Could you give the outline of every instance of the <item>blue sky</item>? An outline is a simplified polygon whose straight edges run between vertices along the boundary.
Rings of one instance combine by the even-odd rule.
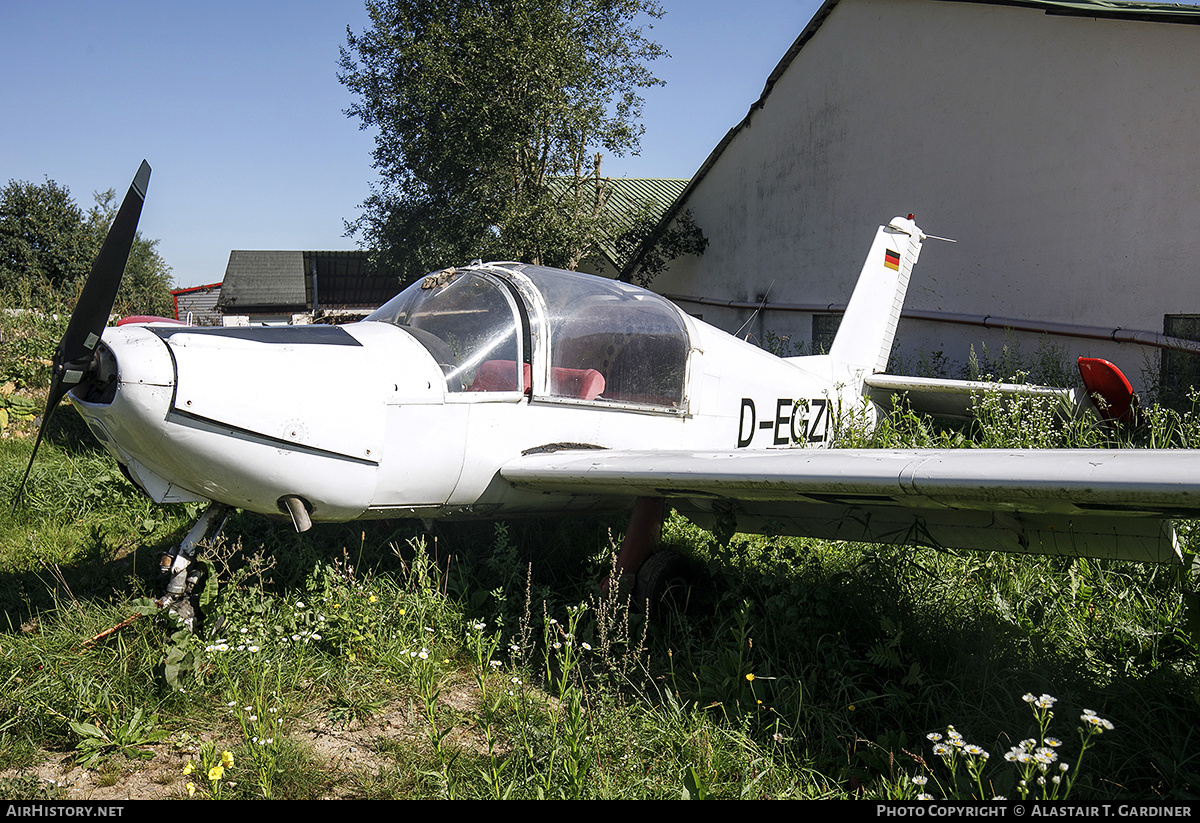
[[[86,209],[94,191],[114,188],[122,195],[143,157],[155,169],[141,225],[144,236],[160,240],[159,250],[182,287],[220,281],[231,249],[353,249],[354,240],[344,237],[343,221],[355,217],[375,175],[371,167],[372,135],[342,113],[353,100],[336,79],[339,46],[345,43],[346,26],[361,32],[368,22],[362,0],[176,3],[172,2],[0,0],[0,182],[56,180]],[[666,86],[647,90],[643,122],[646,128],[640,157],[605,158],[603,172],[613,176],[690,177],[727,130],[739,122],[761,91],[767,76],[821,3],[817,0],[661,0],[668,14],[648,32],[672,54],[653,67]]]

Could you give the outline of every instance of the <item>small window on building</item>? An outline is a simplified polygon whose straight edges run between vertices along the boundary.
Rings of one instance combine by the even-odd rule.
[[[1200,386],[1200,355],[1174,350],[1164,349],[1161,353],[1160,380],[1160,395],[1165,402],[1174,403],[1187,400],[1190,389],[1195,386]],[[1164,335],[1194,341],[1200,341],[1200,314],[1164,314]]]
[[[812,320],[812,354],[827,354],[831,348],[842,318],[842,314],[827,313],[825,314],[814,314]]]

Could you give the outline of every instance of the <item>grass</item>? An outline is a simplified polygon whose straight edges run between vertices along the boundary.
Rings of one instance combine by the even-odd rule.
[[[1200,711],[1190,575],[1182,570],[1126,563],[959,552],[737,535],[725,544],[676,515],[666,523],[663,541],[705,567],[711,583],[700,610],[650,624],[599,591],[624,519],[565,519],[438,527],[430,534],[409,523],[325,526],[298,537],[286,525],[239,513],[207,555],[220,574],[208,582],[215,606],[199,635],[187,635],[143,608],[154,582],[157,553],[184,535],[197,511],[146,504],[88,438],[69,409],[61,409],[18,511],[0,514],[0,791],[10,798],[162,796],[180,798],[857,798],[1020,795],[1019,770],[1002,756],[1028,739],[1060,738],[1056,756],[1071,764],[1071,798],[1192,799],[1200,788]],[[1038,409],[984,408],[978,428],[952,431],[904,414],[860,439],[872,445],[1000,444],[1119,445],[1198,442],[1193,415],[1158,410],[1132,443],[1117,443],[1102,429],[1047,423]],[[992,754],[975,772],[935,754],[930,736],[951,728]],[[23,472],[31,444],[26,421],[0,441],[0,485]],[[1081,755],[1085,708],[1113,723]],[[1031,713],[1026,695],[1054,695],[1053,719]],[[1193,529],[1184,523],[1180,535],[1190,550]],[[124,628],[90,641],[136,614]]]

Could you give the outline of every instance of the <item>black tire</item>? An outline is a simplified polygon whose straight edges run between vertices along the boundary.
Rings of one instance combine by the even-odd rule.
[[[646,609],[650,616],[666,616],[674,612],[686,613],[691,605],[697,588],[697,575],[691,563],[682,555],[673,551],[661,551],[650,556],[638,570],[633,592],[633,608]]]

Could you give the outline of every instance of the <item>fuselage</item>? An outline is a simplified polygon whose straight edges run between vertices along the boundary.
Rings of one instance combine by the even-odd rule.
[[[212,501],[265,514],[279,514],[285,497],[299,497],[317,522],[367,517],[488,516],[611,507],[628,501],[610,497],[543,494],[514,488],[498,476],[503,464],[536,450],[595,449],[723,450],[822,446],[829,441],[837,408],[862,407],[860,382],[825,356],[784,360],[699,321],[652,292],[601,278],[515,263],[440,271],[411,286],[363,322],[341,326],[206,328],[146,325],[105,330],[104,343],[115,360],[115,383],[106,392],[77,388],[72,398],[93,431],[135,482],[157,502]]]

